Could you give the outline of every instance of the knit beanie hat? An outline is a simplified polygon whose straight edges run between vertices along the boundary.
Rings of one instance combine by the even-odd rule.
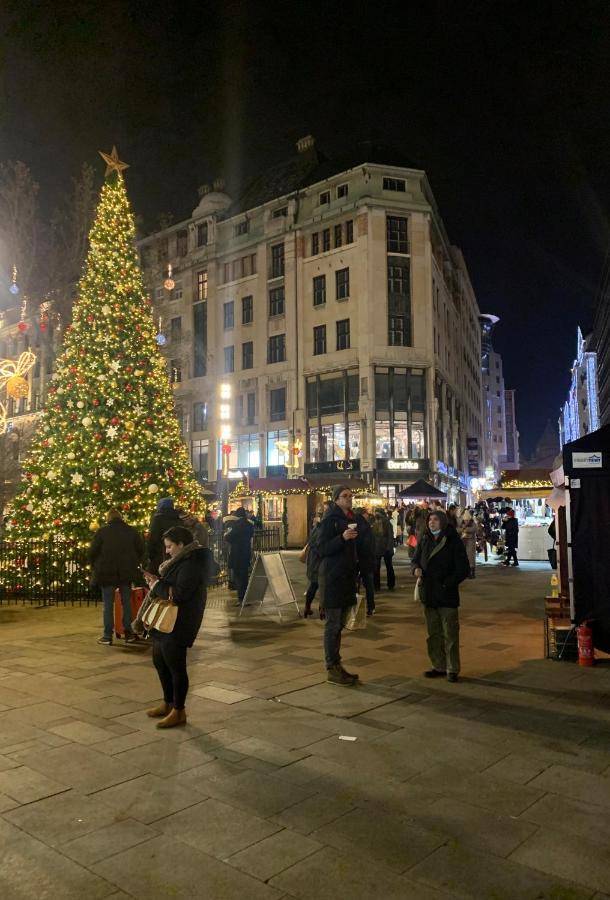
[[[332,492],[332,498],[335,503],[341,493],[345,490],[349,490],[349,488],[344,485],[337,485]]]

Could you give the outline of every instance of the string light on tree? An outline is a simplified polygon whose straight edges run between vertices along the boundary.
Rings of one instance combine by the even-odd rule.
[[[90,247],[70,326],[66,327],[63,347],[34,442],[24,466],[23,482],[9,514],[11,538],[51,536],[85,543],[91,539],[91,527],[104,520],[109,507],[121,508],[130,523],[145,528],[156,505],[157,493],[149,490],[155,484],[160,496],[171,496],[179,507],[201,506],[201,497],[175,415],[172,393],[164,362],[155,339],[155,328],[135,249],[135,227],[124,184],[123,171],[127,168],[114,147],[111,154],[101,154],[108,167],[94,222],[89,237]]]

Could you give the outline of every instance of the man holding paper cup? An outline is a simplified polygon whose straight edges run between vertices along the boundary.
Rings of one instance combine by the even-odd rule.
[[[342,667],[340,652],[342,631],[346,623],[350,610],[356,603],[357,565],[356,543],[357,527],[352,510],[352,492],[347,486],[337,486],[332,493],[333,500],[320,524],[317,548],[321,558],[319,573],[320,602],[325,611],[324,650],[328,682],[343,685],[354,685],[358,679],[357,675],[348,672]]]

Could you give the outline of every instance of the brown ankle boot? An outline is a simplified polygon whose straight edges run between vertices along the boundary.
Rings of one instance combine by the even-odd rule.
[[[187,724],[187,722],[185,709],[179,710],[172,708],[168,715],[157,723],[157,728],[169,728]]]
[[[158,718],[165,717],[171,712],[172,706],[166,702],[162,702],[157,706],[146,711],[147,716],[154,718]]]

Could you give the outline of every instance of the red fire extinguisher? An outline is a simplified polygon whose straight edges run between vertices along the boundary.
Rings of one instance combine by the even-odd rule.
[[[594,660],[593,633],[587,622],[583,622],[576,630],[577,634],[578,656],[578,662],[580,666],[593,666]]]

